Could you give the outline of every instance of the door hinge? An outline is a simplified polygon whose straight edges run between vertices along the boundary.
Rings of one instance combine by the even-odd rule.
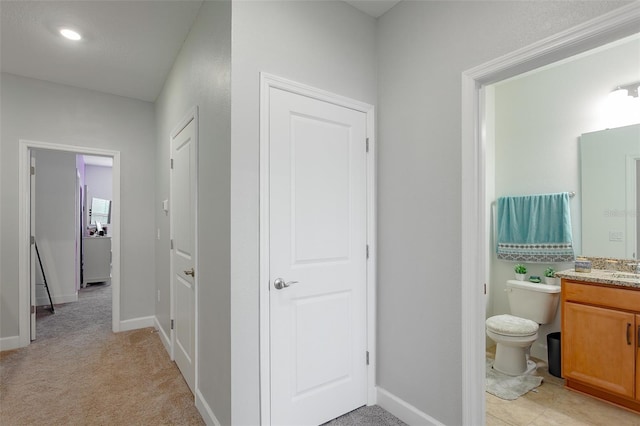
[[[35,305],[31,305],[31,314],[35,314],[36,312],[36,307]]]
[[[370,255],[369,250],[369,246],[367,243],[366,248],[366,259],[369,259]]]
[[[483,287],[484,285],[484,295],[488,294],[487,293],[486,287],[486,283],[484,283]]]
[[[366,365],[369,365],[370,364],[369,357],[369,351],[366,351]]]
[[[35,175],[35,166],[30,166],[30,173],[32,176]]]
[[[174,160],[172,159],[170,159],[170,168],[173,169],[174,167]]]
[[[367,136],[366,141],[366,151],[368,154],[369,150],[369,139]]]
[[[33,245],[35,244],[35,238],[34,236],[30,236],[30,244]]]
[[[172,238],[170,241],[170,247],[173,251],[174,247],[174,243]]]
[[[171,319],[170,322],[170,329],[173,330],[174,328],[174,319]]]

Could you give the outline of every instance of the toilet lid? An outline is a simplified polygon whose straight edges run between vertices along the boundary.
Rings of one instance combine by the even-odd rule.
[[[531,320],[518,317],[506,314],[489,317],[486,321],[486,325],[489,330],[495,333],[508,336],[524,336],[531,335],[537,332],[539,327],[537,323]]]

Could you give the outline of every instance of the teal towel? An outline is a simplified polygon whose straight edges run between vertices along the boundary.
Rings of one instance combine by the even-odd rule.
[[[497,234],[498,240],[497,253],[499,259],[529,262],[570,262],[574,260],[574,254],[572,240],[569,193],[564,193],[509,197],[500,197],[497,201]]]

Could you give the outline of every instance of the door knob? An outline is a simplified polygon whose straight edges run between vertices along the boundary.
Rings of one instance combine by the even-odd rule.
[[[193,267],[189,270],[185,270],[184,273],[187,275],[191,275],[189,276],[195,277],[195,271]]]
[[[282,278],[278,278],[274,280],[274,287],[279,290],[286,288],[294,284],[298,283],[298,281],[293,281],[285,282]]]

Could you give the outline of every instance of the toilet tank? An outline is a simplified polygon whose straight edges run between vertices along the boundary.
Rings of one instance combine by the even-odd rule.
[[[513,280],[507,280],[506,288],[511,314],[523,318],[529,319],[541,324],[551,323],[555,317],[560,298],[561,287],[556,285],[551,285]]]

